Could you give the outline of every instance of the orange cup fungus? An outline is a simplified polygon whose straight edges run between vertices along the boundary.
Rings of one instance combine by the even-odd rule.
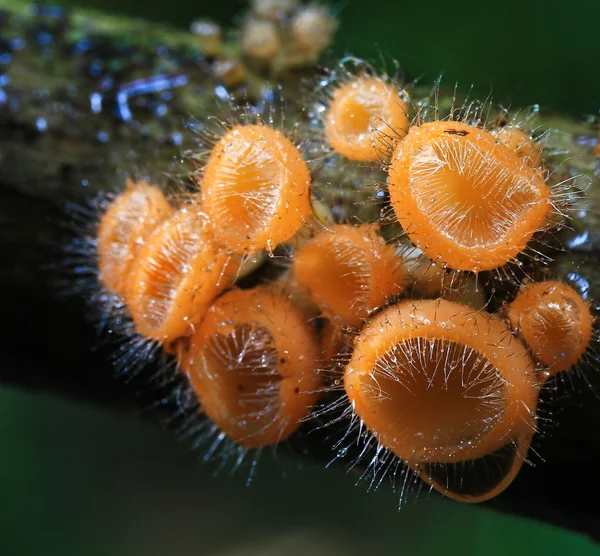
[[[390,197],[395,214],[413,243],[422,250],[433,260],[454,269],[476,272],[500,267],[512,260],[524,250],[535,233],[544,227],[552,207],[551,193],[540,172],[528,165],[512,150],[483,129],[462,122],[437,121],[410,128],[410,132],[398,145],[390,163],[388,176]]]
[[[287,241],[297,232],[312,213],[311,200],[311,178],[308,168],[296,146],[281,132],[264,125],[237,125],[227,132],[214,146],[203,174],[201,189],[203,209],[207,215],[216,241],[234,251],[253,252],[263,248],[272,251],[277,244]]]
[[[580,294],[571,287],[559,281],[551,280],[538,283],[529,283],[522,287],[514,300],[508,307],[508,316],[515,332],[522,336],[531,349],[534,355],[546,368],[547,377],[563,371],[567,371],[580,360],[590,345],[593,335],[593,325],[594,319],[591,313],[589,303],[584,300]]]
[[[174,354],[205,414],[220,432],[244,449],[261,448],[287,439],[309,417],[327,383],[333,403],[324,412],[346,405],[334,422],[350,419],[344,441],[360,422],[371,434],[360,434],[358,441],[366,443],[358,459],[368,453],[374,438],[379,444],[374,462],[368,465],[377,475],[394,456],[432,487],[457,500],[475,502],[490,499],[509,486],[525,460],[536,428],[538,395],[546,377],[571,369],[582,359],[594,337],[594,319],[587,301],[569,286],[557,281],[524,284],[512,302],[512,288],[479,290],[477,272],[496,269],[516,259],[538,232],[550,228],[559,198],[571,195],[546,185],[542,146],[514,124],[491,131],[460,121],[436,121],[409,127],[408,105],[392,81],[365,71],[348,72],[326,92],[327,106],[319,103],[324,139],[342,158],[368,162],[389,154],[388,181],[391,206],[407,237],[391,245],[379,233],[378,208],[365,206],[365,225],[333,224],[334,207],[311,204],[311,175],[299,149],[283,132],[261,123],[235,125],[215,142],[200,173],[199,191],[178,198],[176,212],[158,187],[132,182],[101,216],[97,232],[98,280],[124,301],[138,333]],[[360,176],[343,176],[333,164],[317,177],[334,175],[344,182],[327,199],[333,203],[365,199],[354,195]],[[290,274],[262,260],[283,242],[292,255]],[[271,283],[248,289],[229,288],[241,274],[247,287],[263,280]],[[506,305],[504,320],[479,308]],[[254,2],[277,14],[286,2]],[[258,34],[254,46],[275,52]],[[337,214],[337,220],[362,219],[363,210],[350,216]],[[290,15],[290,33],[303,31]],[[277,282],[291,278],[291,289],[285,291]],[[347,396],[333,394],[342,385]]]
[[[323,315],[332,320],[340,320],[347,326],[358,328],[369,313],[384,305],[389,299],[403,291],[407,278],[402,268],[401,261],[395,254],[395,246],[387,245],[374,226],[370,225],[355,226],[347,225],[335,225],[319,234],[294,255],[293,268],[298,288],[322,311]]]
[[[334,151],[346,158],[358,161],[376,161],[383,155],[391,154],[390,144],[403,137],[409,129],[408,104],[401,99],[397,88],[380,78],[366,75],[360,75],[334,89],[324,120],[325,136]]]
[[[200,321],[215,297],[232,283],[239,264],[237,259],[219,249],[212,240],[210,231],[205,224],[204,216],[198,213],[195,206],[191,205],[181,209],[156,229],[148,238],[131,270],[125,299],[138,332],[151,339],[167,344],[181,336],[189,335]]]
[[[543,165],[543,151],[542,146],[538,143],[524,130],[516,126],[508,125],[494,130],[494,135],[504,144],[513,151],[524,161],[530,166],[534,168],[541,168]]]
[[[320,353],[318,342],[314,331],[286,294],[264,287],[248,290],[234,289],[220,297],[210,308],[201,324],[191,338],[188,349],[180,355],[180,369],[187,374],[205,413],[229,438],[246,448],[257,448],[283,441],[298,428],[301,419],[307,416],[319,395],[316,391],[321,385],[321,378],[315,371]]]
[[[99,277],[100,282],[113,293],[120,296],[124,296],[130,275],[130,271],[139,250],[150,233],[164,220],[172,215],[173,210],[162,192],[158,187],[143,182],[135,183],[128,180],[127,189],[111,203],[100,219],[97,234],[97,250]]]
[[[344,373],[344,387],[354,411],[382,445],[416,470],[431,464],[463,462],[485,457],[522,438],[531,438],[535,427],[535,412],[539,390],[535,366],[524,345],[513,336],[503,321],[487,313],[455,303],[439,300],[406,300],[384,310],[367,323],[356,340],[352,357]]]

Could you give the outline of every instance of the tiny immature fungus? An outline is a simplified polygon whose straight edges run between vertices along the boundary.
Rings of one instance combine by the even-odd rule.
[[[125,294],[131,268],[141,247],[150,233],[164,220],[172,215],[173,210],[163,193],[158,187],[142,182],[136,183],[129,181],[127,187],[108,207],[100,219],[97,234],[97,249],[99,280],[111,292],[121,297]]]
[[[356,161],[376,161],[382,157],[391,155],[393,145],[407,133],[409,128],[408,105],[401,97],[398,88],[384,79],[368,75],[358,75],[334,88],[324,120],[325,136],[332,149],[344,157]]]
[[[536,232],[544,229],[552,209],[552,195],[540,172],[523,161],[512,149],[501,143],[489,132],[463,122],[447,121],[436,121],[412,127],[409,133],[398,145],[390,163],[388,177],[390,197],[395,214],[411,241],[433,260],[454,269],[476,272],[498,268],[511,261],[524,250]]]
[[[304,224],[312,214],[311,197],[311,177],[306,164],[296,146],[281,132],[264,125],[237,125],[228,131],[214,146],[203,172],[201,188],[203,210],[207,216],[216,241],[231,251],[249,253],[264,248],[270,253],[277,244],[288,241]]]
[[[229,438],[246,448],[259,448],[284,440],[298,428],[301,419],[306,418],[319,395],[315,392],[321,386],[321,377],[316,373],[320,352],[315,332],[285,294],[265,286],[249,290],[234,289],[220,297],[209,309],[202,323],[190,339],[189,348],[180,355],[180,367],[188,376],[204,412]]]
[[[167,344],[182,336],[191,334],[216,296],[232,283],[239,265],[239,260],[221,250],[212,242],[210,229],[205,226],[204,216],[198,213],[197,207],[190,205],[181,209],[152,233],[139,253],[128,280],[128,287],[125,298],[138,333],[151,339]]]
[[[197,37],[200,48],[203,53],[208,56],[216,56],[220,53],[222,46],[223,33],[220,25],[213,21],[208,19],[200,19],[192,23],[191,28],[192,33]]]
[[[535,366],[524,345],[514,337],[503,321],[487,313],[445,300],[413,300],[402,302],[379,313],[367,323],[356,340],[353,355],[344,373],[344,387],[354,411],[381,445],[413,467],[424,464],[464,462],[487,456],[525,435],[532,436],[536,421],[535,414],[539,390]]]
[[[254,59],[268,61],[275,57],[281,48],[281,43],[276,24],[268,20],[252,20],[247,22],[244,28],[243,33],[242,42],[245,54]]]
[[[328,47],[331,42],[333,33],[335,29],[334,19],[330,16],[326,7],[318,4],[310,4],[300,8],[294,15],[291,21],[291,34],[295,47],[315,59]]]
[[[593,335],[594,318],[591,312],[589,303],[572,287],[559,281],[550,280],[537,283],[529,283],[523,286],[512,303],[508,306],[508,316],[514,331],[522,337],[532,350],[533,354],[546,368],[546,375],[551,376],[563,371],[567,371],[580,360],[590,345]]]
[[[324,231],[295,253],[293,264],[294,274],[298,287],[322,312],[329,319],[340,320],[347,326],[358,328],[369,313],[383,306],[390,298],[401,293],[404,289],[407,279],[402,267],[400,258],[395,255],[395,246],[386,244],[384,240],[377,232],[377,227],[370,225],[355,226],[347,225],[335,225]]]
[[[293,68],[304,67],[315,64],[325,49],[330,45],[336,26],[336,18],[326,6],[315,3],[305,3],[294,0],[269,0],[254,2],[241,28],[241,49],[245,59],[258,69],[267,70],[271,76],[280,74]]]
[[[288,15],[298,6],[298,0],[252,0],[251,7],[252,12],[259,17],[264,18],[270,18],[275,20]]]
[[[232,58],[219,60],[213,62],[212,69],[214,76],[220,79],[226,86],[234,87],[243,83],[246,76],[244,68],[240,61]]]
[[[397,249],[397,254],[402,258],[402,265],[409,278],[409,287],[412,293],[418,296],[429,298],[438,298],[443,291],[446,279],[445,274],[445,269],[440,265],[433,262],[422,250],[410,245],[399,245]]]

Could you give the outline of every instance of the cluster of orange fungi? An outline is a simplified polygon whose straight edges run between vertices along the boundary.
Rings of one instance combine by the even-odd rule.
[[[494,127],[457,118],[427,121],[410,113],[414,104],[392,79],[359,73],[331,85],[316,135],[329,155],[346,165],[380,164],[387,171],[388,220],[358,223],[318,217],[308,163],[291,137],[261,121],[233,124],[214,143],[202,166],[192,174],[191,194],[166,196],[158,186],[132,182],[101,216],[97,233],[98,281],[125,304],[138,334],[159,343],[177,359],[177,372],[186,374],[203,412],[225,436],[245,449],[265,447],[285,440],[310,418],[318,404],[343,405],[354,443],[366,448],[374,443],[438,491],[463,502],[491,499],[510,484],[525,460],[536,428],[539,393],[548,377],[575,369],[590,350],[594,335],[590,302],[564,281],[507,280],[516,273],[498,271],[516,264],[538,235],[552,230],[558,221],[558,201],[549,183],[541,146],[518,124]],[[252,257],[274,255],[279,250],[276,276],[238,285]],[[496,310],[493,298],[478,302],[489,270],[508,281],[506,300]],[[393,238],[382,233],[385,227],[400,230]],[[476,476],[491,467],[493,477]]]

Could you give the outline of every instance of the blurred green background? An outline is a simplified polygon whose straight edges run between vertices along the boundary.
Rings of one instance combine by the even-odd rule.
[[[447,554],[501,556],[511,553],[533,555],[600,554],[600,550],[583,537],[537,523],[439,499],[436,495],[422,496],[396,513],[398,494],[387,488],[368,493],[364,486],[354,487],[354,478],[338,471],[309,467],[299,470],[294,462],[274,460],[268,453],[262,456],[256,482],[245,488],[243,476],[213,476],[210,469],[200,465],[198,454],[188,452],[168,434],[138,422],[69,401],[3,389],[0,393],[0,490],[2,497],[0,524],[0,555],[152,556],[161,554],[190,555],[402,554],[407,556]],[[600,106],[600,2],[552,2],[512,0],[485,5],[475,1],[411,3],[371,1],[337,3],[342,23],[335,45],[335,52],[375,58],[381,53],[398,58],[407,70],[429,82],[443,71],[446,85],[457,81],[463,90],[474,84],[474,93],[517,105],[532,103],[581,115],[597,113]],[[198,16],[210,16],[227,25],[243,6],[243,2],[165,2],[150,0],[141,5],[135,0],[92,0],[71,3],[127,13],[184,26]]]
[[[190,453],[170,435],[130,419],[38,394],[27,394],[0,390],[0,443],[3,455],[0,461],[0,490],[2,497],[0,524],[0,551],[1,555],[86,556],[200,556],[253,556],[400,555],[404,556],[459,555],[505,556],[511,554],[555,556],[600,554],[600,547],[592,545],[586,538],[534,522],[497,514],[481,507],[462,505],[425,494],[396,512],[398,494],[387,488],[368,493],[364,485],[354,486],[354,478],[337,470],[309,466],[301,469],[287,459],[276,461],[268,454],[262,454],[255,483],[245,488],[243,474],[213,476],[210,469],[199,464],[198,454]]]

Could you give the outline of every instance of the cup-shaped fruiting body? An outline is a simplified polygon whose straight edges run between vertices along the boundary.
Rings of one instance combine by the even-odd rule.
[[[138,251],[150,233],[164,220],[172,215],[173,211],[163,193],[158,187],[142,182],[137,183],[129,182],[126,190],[111,203],[100,219],[97,235],[97,249],[99,280],[111,292],[122,297],[125,293],[130,275],[130,271]]]
[[[139,253],[128,280],[128,286],[125,298],[138,333],[148,338],[167,344],[180,337],[191,334],[216,296],[232,283],[239,265],[239,260],[231,255],[222,251],[212,240],[211,229],[205,225],[205,218],[193,204],[182,208],[152,233]]]
[[[387,245],[374,226],[370,225],[355,226],[347,225],[334,225],[314,238],[294,255],[293,268],[298,288],[322,311],[323,315],[332,320],[341,320],[345,325],[358,328],[369,313],[383,306],[391,297],[402,293],[407,279],[393,245]]]
[[[410,465],[463,462],[487,456],[525,435],[531,435],[535,427],[535,412],[539,390],[534,364],[526,348],[512,333],[503,321],[485,312],[444,300],[409,300],[390,307],[379,313],[365,325],[355,343],[353,355],[344,373],[344,387],[355,412],[381,444]]]
[[[524,250],[534,234],[546,226],[552,207],[551,192],[540,172],[526,163],[513,151],[485,130],[462,122],[436,121],[413,127],[398,145],[390,163],[388,176],[390,197],[395,214],[413,243],[435,261],[451,268],[476,272],[500,267],[511,261]]]
[[[547,375],[551,376],[562,371],[567,371],[580,360],[590,345],[592,339],[594,318],[591,313],[589,303],[574,289],[561,281],[550,280],[537,283],[529,283],[523,286],[512,303],[508,306],[508,315],[514,331],[522,336],[531,349],[534,355],[546,368]]]
[[[533,139],[529,133],[517,126],[509,125],[497,128],[493,134],[503,143],[517,154],[524,161],[533,168],[541,168],[543,164],[543,150],[541,145]]]
[[[400,92],[397,87],[381,78],[368,75],[358,75],[334,88],[324,119],[325,136],[332,149],[344,157],[355,161],[374,161],[391,154],[393,144],[407,133],[409,128],[408,105],[400,96]]]
[[[200,402],[202,410],[229,438],[246,448],[257,448],[277,443],[285,439],[297,429],[301,420],[307,416],[319,395],[316,391],[321,383],[321,377],[314,371],[318,367],[319,347],[315,332],[285,293],[264,287],[248,290],[234,289],[220,297],[210,308],[200,326],[190,339],[189,347],[180,356],[180,369],[187,374]]]
[[[216,240],[229,250],[239,252],[253,252],[263,248],[271,252],[277,244],[288,240],[297,232],[312,213],[311,200],[311,178],[306,164],[296,146],[281,132],[264,125],[237,125],[227,132],[214,146],[204,170],[201,187],[203,209],[207,215]]]

